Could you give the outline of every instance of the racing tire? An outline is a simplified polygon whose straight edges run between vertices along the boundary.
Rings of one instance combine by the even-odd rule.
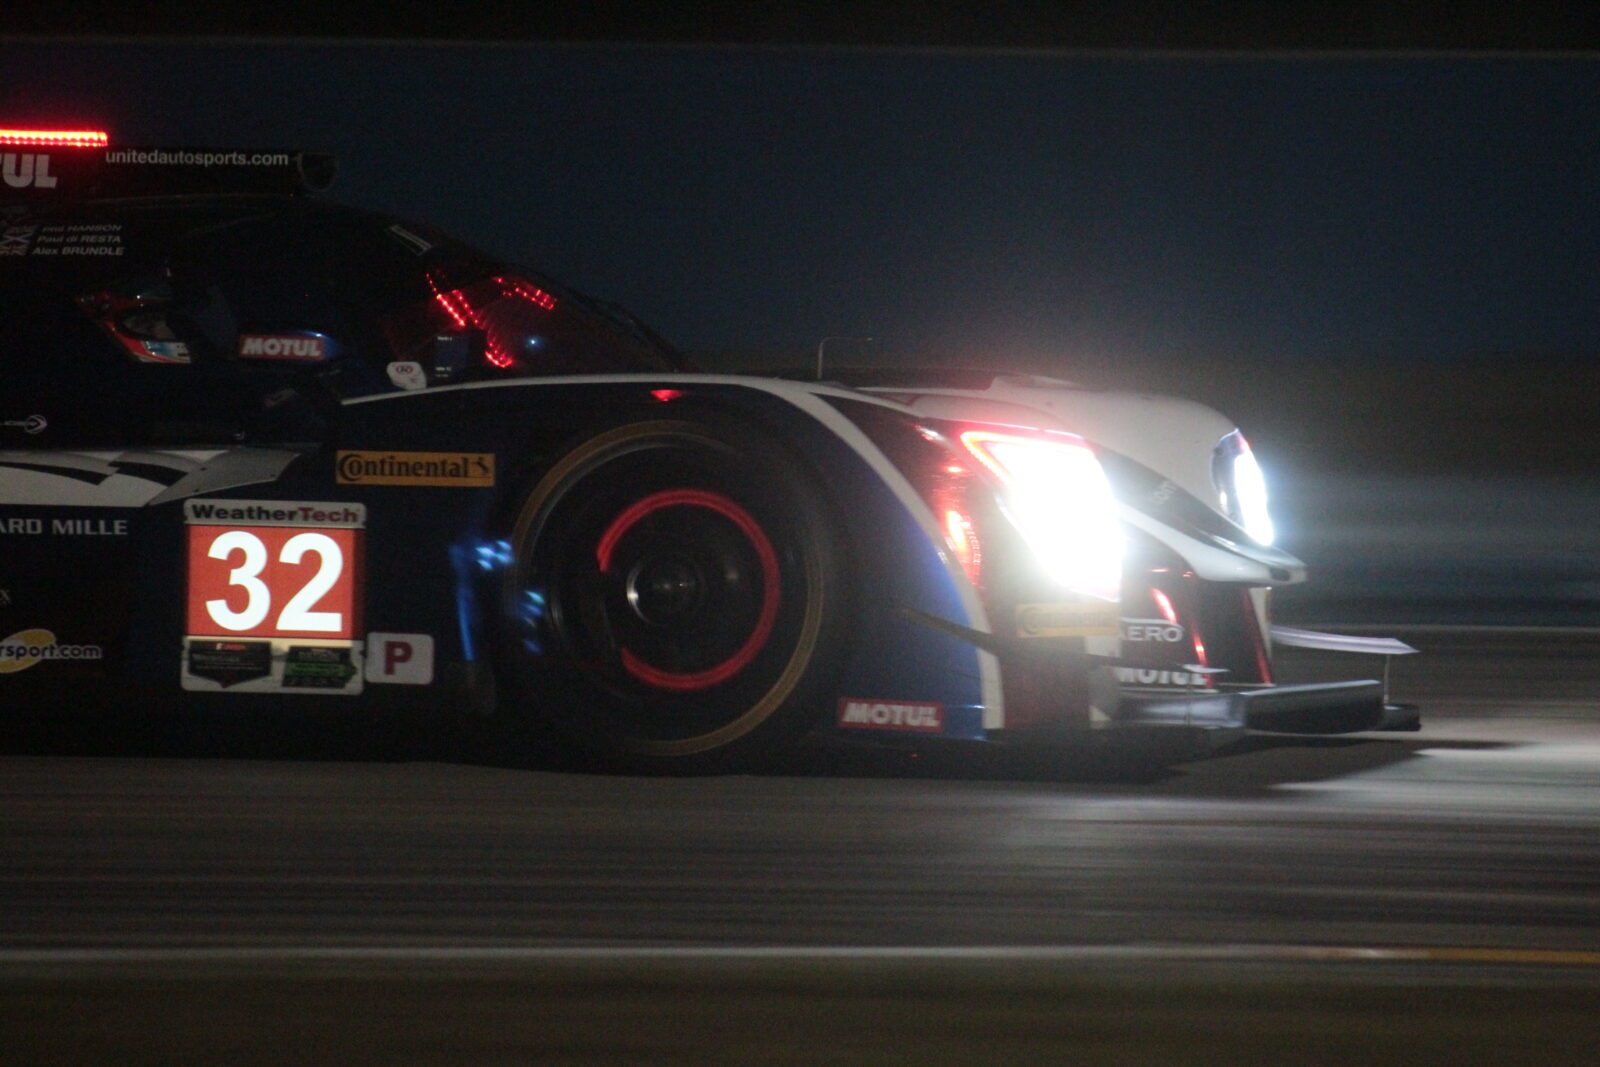
[[[662,773],[724,773],[757,769],[818,722],[815,710],[836,662],[845,610],[844,554],[830,504],[793,452],[750,430],[708,419],[650,421],[621,425],[590,438],[557,459],[523,498],[515,520],[501,614],[508,644],[502,670],[517,705],[606,769]]]

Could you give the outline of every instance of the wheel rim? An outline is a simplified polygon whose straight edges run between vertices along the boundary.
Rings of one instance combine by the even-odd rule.
[[[749,512],[723,494],[695,488],[674,488],[653,493],[625,508],[602,533],[594,555],[607,588],[617,589],[638,624],[619,627],[637,633],[678,662],[686,658],[683,653],[660,648],[665,639],[703,640],[709,628],[701,624],[708,612],[725,613],[728,600],[756,598],[755,618],[745,637],[730,654],[701,669],[686,671],[665,668],[628,644],[620,644],[619,655],[624,671],[646,685],[676,693],[704,690],[729,680],[750,664],[771,638],[782,599],[777,555],[769,538]],[[674,509],[696,509],[728,522],[743,536],[747,553],[726,553],[723,540],[706,545],[685,544],[695,524],[674,519]],[[747,581],[747,561],[741,557],[753,553],[759,572],[754,582]],[[736,609],[735,616],[750,614]]]
[[[680,758],[711,752],[748,735],[773,717],[795,693],[816,653],[826,612],[823,551],[811,536],[794,537],[795,516],[785,490],[775,491],[768,467],[750,467],[742,451],[690,423],[665,421],[627,425],[594,437],[552,466],[525,498],[512,532],[518,563],[508,576],[506,610],[521,634],[511,661],[526,698],[561,710],[569,727],[603,745],[654,758]],[[659,639],[684,623],[680,611],[703,624],[720,617],[723,626],[684,644],[712,650],[698,658]],[[720,606],[720,616],[697,609],[705,602]]]

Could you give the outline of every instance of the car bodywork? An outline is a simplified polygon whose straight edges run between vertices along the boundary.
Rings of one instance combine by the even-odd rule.
[[[834,369],[828,377],[903,403],[921,415],[1073,429],[1094,444],[1115,489],[1127,538],[1122,594],[1121,649],[1114,668],[1121,690],[1114,717],[1123,723],[1178,720],[1278,732],[1334,733],[1368,729],[1415,730],[1420,724],[1416,708],[1388,700],[1388,658],[1416,651],[1396,639],[1327,634],[1272,625],[1270,588],[1306,580],[1303,562],[1271,543],[1273,533],[1260,474],[1243,434],[1227,417],[1205,405],[1171,396],[1089,389],[1048,377],[962,369]],[[1354,652],[1383,658],[1382,678],[1309,685],[1276,685],[1273,663],[1274,646]]]

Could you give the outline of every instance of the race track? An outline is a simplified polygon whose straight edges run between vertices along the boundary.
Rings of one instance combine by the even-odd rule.
[[[60,744],[36,730],[12,731],[0,768],[0,1025],[12,1062],[571,1062],[980,1063],[1003,1047],[1010,1062],[1058,1062],[1070,1052],[1097,1062],[1235,1062],[1243,1041],[1264,1055],[1295,1049],[1298,1062],[1527,1062],[1579,1062],[1600,1036],[1600,636],[1583,633],[1407,633],[1425,653],[1395,667],[1396,695],[1425,706],[1424,732],[1316,740],[1255,739],[1217,758],[1129,781],[988,753],[824,753],[780,776],[663,780],[593,776],[497,763],[491,738],[469,738],[454,762],[392,759],[358,749],[336,759],[194,758],[207,744],[127,757]],[[1288,673],[1309,678],[1319,668],[1291,661]]]

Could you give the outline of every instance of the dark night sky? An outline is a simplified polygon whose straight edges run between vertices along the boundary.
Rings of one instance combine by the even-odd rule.
[[[308,147],[340,154],[337,198],[430,220],[492,250],[624,302],[690,349],[806,353],[825,335],[875,335],[880,359],[906,355],[1070,367],[1072,360],[1223,355],[1266,363],[1344,358],[1449,360],[1498,353],[1597,353],[1600,250],[1600,59],[1552,54],[1042,52],[549,44],[43,43],[0,43],[8,122],[96,122],[123,143]]]

